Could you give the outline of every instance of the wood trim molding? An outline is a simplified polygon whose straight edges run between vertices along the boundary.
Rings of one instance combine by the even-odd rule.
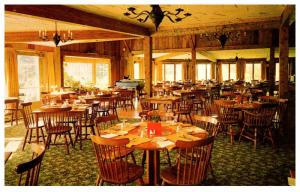
[[[150,31],[146,28],[129,23],[114,19],[86,12],[65,6],[61,5],[5,5],[5,11],[9,11],[9,12],[28,15],[50,19],[56,20],[58,21],[72,23],[89,26],[100,28],[106,30],[111,31],[139,36],[150,36]]]

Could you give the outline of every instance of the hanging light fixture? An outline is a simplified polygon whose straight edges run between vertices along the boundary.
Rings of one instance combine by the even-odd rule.
[[[132,7],[130,7],[127,9],[128,11],[124,13],[124,15],[131,19],[137,19],[139,22],[144,23],[148,20],[149,16],[155,26],[155,27],[156,32],[158,28],[165,16],[166,17],[173,23],[176,23],[182,21],[183,19],[192,15],[193,14],[189,13],[180,14],[185,10],[181,8],[177,8],[175,13],[172,13],[168,11],[162,11],[161,7],[158,5],[149,5],[153,8],[152,9],[150,12],[146,10],[139,12],[141,13],[136,13],[136,8]]]
[[[73,39],[73,33],[69,30],[68,29],[67,33],[63,33],[63,35],[62,37],[60,31],[57,30],[57,22],[55,22],[55,33],[53,33],[53,42],[54,42],[56,46],[58,46],[60,42],[66,43],[64,42],[72,41]],[[47,30],[40,30],[39,33],[39,38],[44,41],[49,41],[48,37]]]
[[[227,42],[230,41],[235,41],[240,39],[242,35],[241,36],[242,32],[240,31],[225,31],[225,27],[219,32],[210,33],[200,34],[200,40],[202,37],[202,39],[204,38],[210,41],[214,40],[214,39],[218,40],[221,46],[221,48],[224,48]],[[246,36],[246,32],[243,32],[244,37]]]

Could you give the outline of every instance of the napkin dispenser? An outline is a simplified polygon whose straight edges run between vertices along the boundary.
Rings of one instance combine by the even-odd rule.
[[[147,133],[148,137],[150,135],[161,135],[162,129],[161,123],[159,122],[148,122],[147,125]]]

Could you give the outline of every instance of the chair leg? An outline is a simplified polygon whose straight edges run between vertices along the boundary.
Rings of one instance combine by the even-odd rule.
[[[32,137],[32,129],[29,129],[29,143],[31,143]]]
[[[133,153],[130,154],[134,164],[136,164],[136,161]]]
[[[191,124],[193,125],[193,123],[192,118],[190,112],[188,115],[190,119]]]
[[[46,142],[46,147],[44,147],[49,149],[50,145],[51,137],[53,135],[49,134],[48,134]]]
[[[231,124],[229,128],[230,136],[230,141],[233,146],[234,138],[234,134],[233,129]]]
[[[142,163],[142,167],[144,167],[146,159],[146,151],[143,152]]]
[[[44,133],[42,128],[40,128],[43,142],[45,145],[45,138]]]
[[[141,177],[138,179],[141,185],[144,185],[144,181],[142,177]]]
[[[166,151],[168,163],[170,168],[171,167],[172,167],[171,161],[169,153],[169,152],[166,148],[165,152]]]
[[[98,174],[96,182],[96,186],[99,186],[100,182],[101,178],[100,180],[100,175]]]
[[[67,153],[68,155],[69,153],[69,148],[67,139],[66,134],[65,132],[64,137],[65,142]]]
[[[240,133],[239,139],[238,143],[240,144],[241,138],[243,136],[244,128],[245,130],[245,125],[244,125]]]
[[[71,146],[75,147],[75,143],[73,143],[70,131],[68,133],[70,141]]]
[[[254,131],[254,149],[256,149],[257,141],[257,128],[255,128]]]
[[[23,144],[22,150],[24,151],[24,150],[27,140],[29,130],[27,129],[26,133]]]

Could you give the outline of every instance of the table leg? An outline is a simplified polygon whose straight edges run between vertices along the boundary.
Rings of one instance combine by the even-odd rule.
[[[161,181],[160,180],[160,154],[159,150],[147,150],[147,176],[149,180],[149,185],[152,186],[156,185],[160,185]]]
[[[39,144],[39,134],[38,121],[38,117],[39,119],[37,112],[35,115],[36,129],[36,143]]]

